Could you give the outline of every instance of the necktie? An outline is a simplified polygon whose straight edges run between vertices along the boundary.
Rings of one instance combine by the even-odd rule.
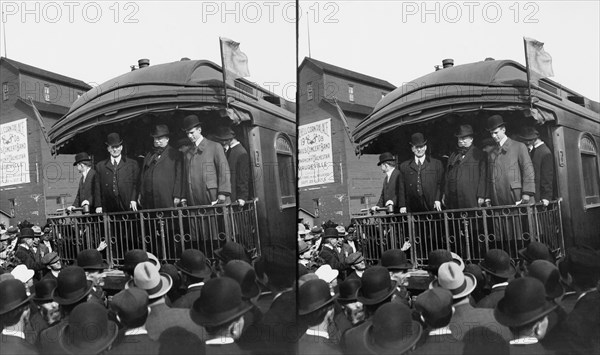
[[[117,173],[117,164],[115,159],[112,160],[113,166],[113,171],[112,188],[114,195],[117,196],[119,195],[117,183],[117,178],[118,180]]]
[[[419,196],[422,196],[423,194],[422,183],[421,176],[422,164],[420,160],[418,160],[417,163],[417,168],[418,173],[417,178],[417,192]]]

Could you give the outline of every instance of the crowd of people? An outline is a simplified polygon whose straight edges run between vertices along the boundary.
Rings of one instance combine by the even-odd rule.
[[[518,253],[520,262],[516,264],[504,250],[490,248],[480,262],[465,263],[459,255],[444,249],[429,251],[426,265],[420,268],[408,257],[410,245],[384,251],[379,260],[368,262],[363,256],[352,231],[329,221],[310,230],[300,223],[298,229],[298,319],[307,329],[298,342],[299,354],[595,354],[600,353],[600,294],[598,288],[600,281],[600,252],[588,247],[572,247],[562,256],[557,256],[544,243],[532,241]]]

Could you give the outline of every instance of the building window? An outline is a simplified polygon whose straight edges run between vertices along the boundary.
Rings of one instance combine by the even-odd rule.
[[[307,83],[307,101],[309,100],[313,100],[313,89],[312,82],[308,82],[310,83]]]
[[[597,147],[592,136],[587,133],[583,133],[579,142],[579,146],[581,161],[581,172],[583,192],[584,206],[586,208],[596,206],[600,206],[600,184],[599,161],[599,156]]]
[[[50,100],[50,88],[48,84],[45,84],[44,87],[44,100],[47,102],[51,101]]]
[[[349,101],[352,102],[354,102],[354,89],[353,85],[350,84],[348,88]]]
[[[281,204],[281,208],[291,207],[295,207],[296,203],[296,174],[294,164],[294,150],[290,139],[280,132],[276,138],[275,148],[277,159],[278,179],[279,193]]]
[[[317,199],[313,199],[313,207],[315,218],[318,218],[320,213],[319,206],[320,206],[320,202],[319,198],[315,198]]]
[[[2,84],[3,92],[3,99],[4,101],[8,100],[8,83],[4,83]]]

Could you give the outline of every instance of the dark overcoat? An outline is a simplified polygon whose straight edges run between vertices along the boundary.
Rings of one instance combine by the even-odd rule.
[[[245,148],[241,144],[237,144],[226,153],[229,165],[231,176],[231,200],[232,202],[238,199],[247,200],[250,198],[249,183],[251,178],[250,171],[250,163],[249,156]]]
[[[427,156],[424,161],[421,171],[421,182],[426,206],[428,211],[434,211],[434,201],[441,201],[441,190],[444,173],[444,169],[441,161]],[[407,207],[408,212],[423,212],[415,207],[420,205],[417,189],[418,168],[414,157],[400,164],[400,170],[402,182],[399,200],[399,207]]]
[[[485,153],[475,146],[471,146],[464,155],[462,159],[457,156],[461,153],[453,152],[448,160],[444,190],[446,206],[451,209],[460,208],[470,208],[477,207],[477,198],[486,198],[486,183],[487,157]]]
[[[117,212],[130,210],[130,201],[137,201],[138,193],[139,166],[136,160],[122,156],[121,155],[121,159],[115,170],[112,164],[111,157],[96,164],[96,170],[99,176],[100,180],[102,200],[102,206],[105,212]],[[117,183],[118,197],[113,192],[113,177],[116,173],[117,179]]]
[[[73,206],[80,207],[82,202],[86,200],[89,202],[90,212],[94,213],[95,208],[101,206],[101,197],[100,180],[96,171],[92,167],[88,172],[84,181],[82,176],[80,180],[77,194],[73,203]]]
[[[531,159],[533,164],[535,175],[535,197],[536,201],[540,201],[541,199],[552,200],[554,197],[554,157],[550,150],[546,144],[543,144],[533,149],[531,153]]]
[[[389,181],[387,175],[385,177],[383,183],[382,191],[379,200],[377,204],[378,207],[385,207],[385,203],[390,200],[394,202],[394,212],[397,213],[400,207],[399,204],[399,196],[401,189],[402,180],[401,179],[401,175],[398,169],[395,167],[390,176]]]
[[[143,209],[166,208],[173,207],[174,198],[182,198],[182,156],[180,152],[174,148],[167,145],[162,154],[155,156],[154,152],[148,153],[144,159],[140,182],[141,202]]]
[[[184,170],[184,189],[187,200],[189,206],[204,205],[209,205],[216,200],[219,193],[229,197],[231,190],[229,164],[225,156],[222,146],[219,144],[204,138],[197,147],[193,147],[186,152]]]

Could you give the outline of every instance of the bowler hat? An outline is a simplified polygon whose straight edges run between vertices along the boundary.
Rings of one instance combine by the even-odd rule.
[[[118,327],[116,323],[108,319],[108,310],[97,302],[86,302],[76,306],[70,314],[67,325],[59,331],[58,340],[61,347],[71,354],[97,354],[108,348],[116,338],[118,333]]]
[[[53,300],[52,295],[52,291],[56,288],[57,284],[57,280],[53,278],[44,278],[34,284],[34,292],[33,301],[38,302],[49,302]]]
[[[468,295],[475,289],[477,282],[475,276],[469,273],[464,273],[456,263],[452,262],[448,262],[441,264],[438,270],[438,278],[431,282],[429,288],[431,289],[435,287],[441,287],[448,290],[452,293],[454,299],[459,299]]]
[[[329,283],[336,279],[339,274],[339,270],[335,269],[331,269],[333,268],[328,264],[325,264],[321,266],[315,271],[315,273],[319,279],[323,280],[328,283]]]
[[[335,228],[326,228],[323,237],[324,239],[331,238],[339,238],[339,234],[337,229]]]
[[[546,260],[554,263],[554,259],[551,255],[549,248],[545,244],[540,242],[532,241],[527,247],[518,251],[518,254],[525,260],[531,263],[536,260]]]
[[[346,257],[345,262],[348,265],[354,265],[358,264],[363,261],[364,261],[364,258],[361,252],[353,252]]]
[[[230,127],[226,126],[219,126],[212,132],[211,133],[211,138],[221,141],[224,140],[228,140],[233,139],[235,135],[233,130]]]
[[[413,347],[417,343],[421,336],[422,332],[422,326],[417,322],[412,319],[411,310],[406,305],[398,303],[388,303],[381,306],[375,313],[370,324],[361,335],[361,341],[371,354],[401,354],[405,353]]]
[[[133,287],[121,291],[113,296],[110,307],[126,324],[136,323],[145,319],[148,314],[148,308],[149,298],[147,292],[137,287]]]
[[[34,270],[30,269],[24,264],[18,264],[11,272],[11,273],[14,277],[16,279],[24,283],[28,281],[34,276],[35,272]]]
[[[505,126],[505,123],[502,116],[500,115],[493,115],[489,117],[488,116],[486,129],[489,131],[492,131],[501,126]]]
[[[0,274],[0,282],[2,282],[8,280],[13,280],[16,278],[10,273],[4,273]],[[2,269],[0,269],[0,272],[4,272],[4,270]]]
[[[168,126],[164,124],[160,124],[155,126],[154,126],[151,133],[151,136],[155,138],[166,136],[170,136],[168,135],[170,134]]]
[[[107,139],[108,140],[104,143],[108,146],[120,146],[123,142],[123,141],[118,133],[113,133],[115,132],[108,134]]]
[[[396,288],[397,283],[395,280],[391,280],[389,272],[384,266],[374,266],[373,267],[366,269],[361,279],[362,283],[357,296],[358,301],[366,305],[374,305],[382,302],[392,295]]]
[[[517,136],[517,138],[521,141],[526,141],[533,140],[539,137],[539,133],[534,127],[528,126],[524,126],[520,131]]]
[[[25,228],[21,228],[21,229],[18,235],[18,238],[35,238],[35,234],[32,228],[26,227]]]
[[[493,138],[489,137],[482,139],[480,146],[483,148],[487,146],[491,146],[492,147],[497,145]]]
[[[573,275],[591,275],[600,273],[600,253],[590,247],[583,245],[569,248],[567,251],[565,260],[560,264],[564,266],[566,271]]]
[[[411,269],[413,266],[408,260],[405,252],[399,249],[391,249],[384,251],[381,257],[380,265],[387,268],[390,271]]]
[[[299,288],[305,283],[310,280],[318,280],[319,278],[316,274],[311,272],[312,273],[307,273],[301,276],[298,280],[297,284],[297,288]],[[300,265],[302,264],[297,264]]]
[[[73,164],[73,166],[75,166],[79,163],[83,161],[91,161],[91,159],[87,152],[80,152],[82,153],[77,153],[75,157],[75,161]]]
[[[229,277],[237,281],[241,288],[242,296],[245,299],[250,299],[257,296],[260,292],[258,284],[256,280],[256,273],[252,266],[247,262],[240,260],[231,260],[224,266],[224,276]]]
[[[385,162],[390,161],[395,161],[395,159],[393,155],[389,152],[383,152],[379,157],[379,161],[377,165],[379,166]]]
[[[56,252],[50,252],[43,256],[41,262],[45,265],[50,265],[60,260],[60,258]]]
[[[361,286],[362,282],[360,278],[347,278],[342,282],[338,285],[339,289],[339,296],[337,300],[339,302],[349,303],[350,302],[357,302],[357,295],[358,291]]]
[[[332,296],[330,290],[329,285],[324,281],[320,279],[310,280],[304,283],[298,290],[298,314],[302,316],[318,310],[330,304],[335,300],[337,296]]]
[[[466,124],[464,125],[460,125],[456,133],[455,132],[455,137],[460,138],[469,136],[473,136],[473,130],[471,125]]]
[[[92,282],[86,279],[85,271],[80,266],[68,266],[60,271],[57,278],[57,285],[52,294],[54,301],[61,305],[70,305],[79,301],[88,295],[92,289]]]
[[[20,281],[15,279],[3,280],[5,281],[0,282],[0,315],[2,315],[16,309],[21,306],[27,303],[33,296],[27,296],[24,284]]]
[[[449,321],[452,314],[453,296],[449,290],[439,287],[433,288],[423,292],[418,296],[415,302],[415,309],[421,313],[427,324],[437,329],[439,323],[446,317]]]
[[[194,114],[192,114],[185,117],[184,116],[182,128],[185,131],[191,130],[191,129],[200,125],[202,125],[198,116]]]
[[[134,277],[125,284],[126,289],[131,288],[135,286],[146,291],[150,299],[156,299],[166,294],[171,288],[173,283],[171,277],[165,273],[160,273],[158,267],[149,262],[142,262],[137,265],[134,270]]]
[[[108,266],[107,263],[102,259],[102,255],[98,250],[94,249],[86,249],[78,253],[76,262],[78,266],[82,267],[85,271],[92,270],[103,270],[109,267]]]
[[[119,268],[123,271],[132,274],[135,268],[139,263],[144,262],[149,260],[147,252],[141,249],[133,249],[126,252],[124,256],[124,260],[123,265]]]
[[[240,244],[236,242],[232,241],[228,241],[223,247],[214,251],[215,256],[219,259],[226,263],[232,260],[242,260],[250,263],[251,261],[244,247]]]
[[[427,144],[427,141],[422,133],[418,132],[411,135],[411,140],[410,145],[418,147],[423,146]]]
[[[227,277],[221,277],[208,280],[204,285],[199,298],[194,302],[190,311],[191,319],[196,323],[204,327],[216,327],[225,324],[238,318],[251,309],[252,305],[242,299],[242,294],[240,286],[235,280]]]
[[[528,276],[538,279],[544,284],[547,296],[551,299],[557,298],[563,296],[565,291],[560,281],[560,274],[556,265],[549,261],[545,260],[534,260],[527,268]]]
[[[507,279],[513,277],[516,273],[516,268],[511,262],[510,256],[503,250],[497,249],[490,249],[486,254],[484,260],[480,263],[480,267],[486,272],[499,277]]]
[[[430,271],[437,275],[437,271],[440,265],[444,263],[452,260],[452,256],[451,252],[445,249],[437,249],[430,252],[428,256],[428,264],[422,268],[429,271]]]
[[[540,319],[556,308],[557,306],[554,302],[550,302],[546,299],[544,285],[537,279],[530,277],[523,277],[511,281],[505,289],[504,297],[499,301],[494,310],[494,316],[499,323],[508,327],[517,327],[531,323]]]

